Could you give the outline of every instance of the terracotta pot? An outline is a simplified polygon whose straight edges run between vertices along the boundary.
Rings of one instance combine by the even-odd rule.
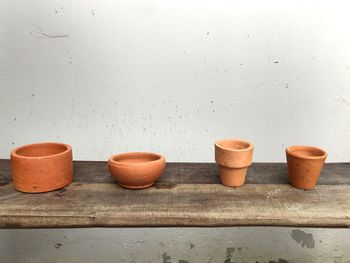
[[[165,159],[162,155],[154,153],[144,152],[129,152],[131,153],[126,153],[115,155],[109,158],[108,162],[109,170],[112,176],[121,186],[126,188],[137,189],[146,188],[152,186],[155,182],[162,174],[165,168]]]
[[[250,166],[252,162],[253,150],[254,146],[250,142],[241,140],[234,140],[229,139],[225,140],[220,140],[215,142],[215,160],[219,168],[220,172],[220,176],[222,184],[226,186],[235,187],[243,185],[246,177],[248,167]]]
[[[323,150],[319,148],[315,147],[307,146],[291,146],[286,149],[286,154],[288,166],[288,171],[290,183],[293,186],[302,189],[313,189],[317,182],[319,176],[323,168],[325,161],[327,157],[327,153]]]
[[[22,192],[35,193],[45,192],[55,190],[66,186],[72,182],[73,165],[72,160],[72,150],[70,145],[58,143],[40,143],[36,144],[33,144],[22,146],[11,151],[11,155],[12,177],[15,189]]]

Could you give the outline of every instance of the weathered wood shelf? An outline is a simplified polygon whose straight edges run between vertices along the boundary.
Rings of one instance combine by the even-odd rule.
[[[239,188],[228,188],[220,184],[216,166],[212,163],[169,163],[165,173],[152,188],[141,190],[129,190],[119,187],[109,175],[106,162],[88,162],[82,161],[74,162],[74,182],[64,189],[42,194],[26,194],[15,191],[11,184],[10,160],[0,160],[0,228],[34,228],[57,227],[123,227],[142,226],[146,227],[157,226],[302,226],[325,227],[350,227],[350,163],[326,164],[316,189],[309,191],[299,190],[288,185],[287,170],[286,164],[274,163],[256,163],[250,168],[246,184]]]

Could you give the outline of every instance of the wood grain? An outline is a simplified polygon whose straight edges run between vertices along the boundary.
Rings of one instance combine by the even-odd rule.
[[[238,188],[228,188],[220,184],[217,168],[214,163],[168,163],[165,173],[152,188],[141,190],[129,190],[119,187],[109,174],[106,162],[92,162],[78,161],[74,162],[74,183],[63,189],[53,192],[38,194],[26,194],[15,191],[11,182],[10,160],[0,160],[0,228],[35,228],[58,227],[129,227],[140,226],[144,227],[165,226],[272,226],[350,227],[350,163],[326,164],[315,190],[307,191],[299,190],[288,185],[287,169],[286,164],[276,163],[254,163],[250,169],[245,186]]]
[[[73,183],[67,188],[57,191],[41,194],[25,194],[16,192],[10,183],[1,187],[0,206],[0,228],[79,227],[128,227],[141,226],[146,227],[165,226],[275,226],[350,227],[350,186],[344,185],[326,186],[322,185],[311,191],[298,190],[288,185],[258,184],[248,184],[240,188],[230,188],[217,184],[181,184],[168,188],[153,187],[140,191],[120,188],[117,184],[95,183]]]
[[[165,172],[158,181],[159,184],[216,184],[220,183],[217,167],[215,163],[168,163]],[[287,165],[284,163],[254,163],[250,168],[246,180],[246,184],[288,184]],[[86,161],[74,161],[74,182],[87,183],[114,183],[114,179],[110,176],[106,162]],[[350,185],[350,163],[330,163],[325,165],[322,175],[319,179],[318,184],[323,185],[341,185],[345,184]],[[0,184],[10,182],[11,179],[10,160],[0,160]]]

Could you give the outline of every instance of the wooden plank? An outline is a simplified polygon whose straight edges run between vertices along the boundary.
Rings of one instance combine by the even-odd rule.
[[[288,185],[254,184],[248,184],[239,188],[230,188],[217,184],[179,184],[167,189],[154,187],[143,190],[129,190],[121,188],[116,184],[96,183],[74,183],[62,190],[41,194],[24,194],[15,191],[11,184],[5,185],[0,188],[0,228],[73,227],[126,227],[141,226],[145,227],[160,226],[263,226],[324,227],[350,227],[350,185],[318,186],[314,190],[306,191],[296,189]]]
[[[166,171],[158,181],[158,184],[207,184],[220,183],[217,166],[213,163],[167,163]],[[249,170],[246,183],[251,184],[288,184],[287,169],[287,165],[284,163],[254,163]],[[87,182],[96,183],[114,183],[114,179],[110,176],[106,162],[86,161],[74,161],[74,182],[87,183]],[[327,163],[317,184],[324,185],[334,185],[345,184],[350,185],[350,163]],[[0,160],[0,184],[12,181],[11,180],[10,160]]]

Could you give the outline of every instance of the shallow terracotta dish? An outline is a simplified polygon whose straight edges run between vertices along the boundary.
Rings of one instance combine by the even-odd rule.
[[[146,152],[129,152],[131,153],[126,153],[115,155],[109,158],[108,163],[109,170],[112,176],[121,186],[126,188],[137,189],[146,188],[152,186],[155,182],[162,174],[165,168],[165,159],[162,155],[154,153]]]
[[[11,151],[11,157],[12,177],[15,189],[22,192],[35,193],[46,192],[58,189],[68,185],[72,182],[73,167],[72,158],[72,147],[66,144],[56,143],[38,143],[19,147]]]
[[[254,147],[253,144],[247,141],[239,140],[228,139],[224,140],[220,140],[215,142],[215,159],[218,166],[219,166],[221,182],[226,186],[235,187],[240,186],[244,184],[248,168],[252,164],[253,151]]]
[[[302,189],[313,189],[316,184],[324,165],[324,163],[327,157],[327,153],[323,150],[319,148],[310,146],[291,146],[286,149],[286,154],[288,166],[288,171],[290,183],[293,186]]]

